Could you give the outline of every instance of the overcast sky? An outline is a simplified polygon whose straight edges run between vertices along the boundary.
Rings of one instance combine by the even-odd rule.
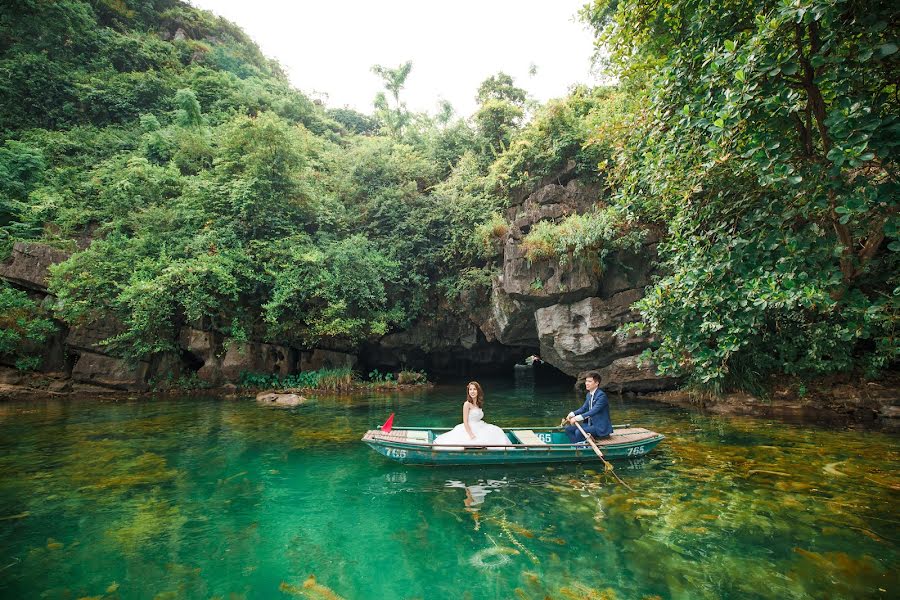
[[[401,97],[412,111],[436,112],[439,99],[449,100],[459,115],[468,116],[475,108],[474,96],[480,82],[501,70],[509,74],[536,99],[542,102],[565,94],[574,83],[596,83],[589,66],[594,43],[591,33],[574,17],[586,0],[463,0],[440,2],[433,0],[312,1],[306,0],[189,0],[195,6],[209,10],[239,25],[260,47],[264,54],[281,62],[295,87],[336,107],[346,106],[371,114],[373,97],[382,89],[381,80],[369,70],[374,63],[392,67],[412,59],[413,68]],[[535,76],[528,75],[531,64],[538,68]]]

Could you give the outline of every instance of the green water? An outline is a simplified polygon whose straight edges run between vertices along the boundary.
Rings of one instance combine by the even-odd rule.
[[[613,598],[887,598],[898,596],[898,438],[882,433],[828,429],[741,418],[718,418],[648,402],[612,398],[613,421],[645,426],[669,436],[653,454],[638,461],[617,463],[616,471],[635,491],[629,491],[595,466],[452,468],[403,467],[378,455],[358,441],[366,429],[397,412],[395,425],[456,425],[464,392],[462,384],[420,392],[347,397],[321,396],[296,409],[276,409],[249,401],[196,398],[119,401],[72,401],[0,404],[0,598],[467,598],[476,599]],[[551,425],[580,401],[567,387],[543,388],[522,382],[486,382],[485,420],[503,425]]]

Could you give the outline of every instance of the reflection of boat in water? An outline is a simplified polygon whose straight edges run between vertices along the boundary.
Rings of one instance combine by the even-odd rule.
[[[376,428],[368,431],[361,440],[380,454],[404,464],[442,465],[497,464],[524,464],[595,461],[599,459],[587,443],[571,443],[564,431],[559,428],[542,428],[510,428],[503,430],[509,441],[509,445],[493,445],[465,446],[455,442],[451,445],[434,444],[435,437],[450,428],[394,428],[388,433]],[[620,425],[610,437],[595,441],[607,459],[630,458],[642,456],[654,449],[665,437],[661,434],[642,428],[633,428],[628,425]]]

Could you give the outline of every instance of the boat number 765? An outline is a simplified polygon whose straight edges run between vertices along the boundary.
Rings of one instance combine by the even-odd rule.
[[[403,449],[391,448],[386,448],[386,455],[390,457],[397,458],[407,458],[407,450]]]
[[[638,446],[629,448],[628,452],[628,456],[640,456],[645,454],[645,450],[644,446]]]

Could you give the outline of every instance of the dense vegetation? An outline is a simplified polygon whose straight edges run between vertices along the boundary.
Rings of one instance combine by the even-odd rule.
[[[645,222],[662,224],[666,232],[660,251],[665,275],[639,304],[644,325],[659,337],[660,345],[652,354],[662,371],[691,377],[695,382],[718,388],[728,384],[753,385],[776,373],[805,376],[860,370],[874,376],[898,359],[897,328],[900,281],[897,201],[900,130],[898,94],[898,25],[896,5],[887,1],[823,0],[688,1],[675,4],[601,0],[585,8],[584,15],[594,26],[625,89],[642,101],[643,109],[633,113],[634,130],[617,162],[616,200]]]
[[[462,158],[475,178],[484,174],[522,112],[525,95],[504,75],[486,82],[481,93],[490,105],[475,128],[446,110],[436,117],[409,113],[398,99],[411,64],[397,69],[377,67],[394,99],[392,106],[380,95],[372,118],[347,109],[325,110],[291,87],[275,63],[265,59],[241,31],[228,22],[175,1],[133,2],[71,2],[18,2],[0,23],[0,128],[6,141],[0,149],[0,254],[7,255],[14,240],[38,239],[76,252],[53,272],[54,316],[71,325],[115,317],[125,329],[109,342],[111,351],[132,358],[173,349],[181,325],[201,322],[238,340],[254,337],[307,345],[332,337],[354,342],[404,326],[422,313],[467,268],[484,266],[483,247],[474,237],[475,227],[499,207],[496,197],[444,181]],[[16,336],[35,336],[35,326],[23,324]]]
[[[506,224],[501,216],[508,194],[572,163],[579,178],[599,181],[606,191],[594,211],[534,228],[524,242],[529,257],[601,262],[611,250],[638,245],[649,228],[660,233],[661,277],[638,307],[660,344],[651,353],[661,370],[706,386],[752,385],[775,373],[806,377],[832,372],[877,374],[895,364],[898,280],[897,153],[897,18],[890,4],[817,0],[659,4],[602,0],[583,9],[621,82],[615,88],[575,89],[565,98],[537,108],[507,74],[492,75],[475,92],[480,108],[469,118],[460,118],[445,104],[434,115],[410,113],[401,98],[412,64],[372,67],[385,84],[371,115],[320,106],[290,86],[284,74],[234,25],[175,0],[18,0],[0,18],[0,259],[16,240],[39,240],[74,252],[51,273],[55,305],[42,307],[9,286],[0,288],[0,352],[19,351],[22,368],[35,367],[20,340],[41,340],[56,319],[72,325],[115,318],[123,332],[108,341],[111,352],[135,358],[172,350],[181,327],[189,323],[219,330],[235,340],[264,339],[308,347],[335,338],[350,345],[395,330],[434,310],[462,310],[460,292],[488,286]]]

